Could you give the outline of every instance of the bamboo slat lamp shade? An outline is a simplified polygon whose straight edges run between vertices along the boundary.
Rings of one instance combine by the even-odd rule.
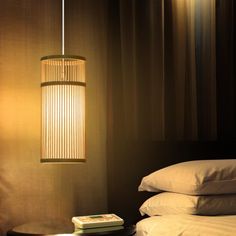
[[[79,56],[51,55],[53,56],[41,57],[41,77],[42,99],[42,113],[41,134],[42,138],[41,149],[41,162],[85,162],[85,81],[85,58]]]

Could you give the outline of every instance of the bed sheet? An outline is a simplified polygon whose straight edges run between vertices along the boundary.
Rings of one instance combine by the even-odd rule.
[[[149,217],[138,222],[136,226],[136,236],[236,236],[236,215],[222,216],[208,216],[186,215],[165,215],[163,216],[157,216]]]

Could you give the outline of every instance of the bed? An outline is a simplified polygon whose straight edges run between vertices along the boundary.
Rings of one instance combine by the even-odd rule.
[[[147,191],[154,192],[155,195],[147,199],[140,207],[140,214],[148,216],[137,223],[136,235],[140,236],[231,236],[236,235],[236,160],[230,159],[228,160],[214,160],[194,161],[179,163],[154,172],[143,178],[139,187],[139,191]]]
[[[155,216],[149,217],[138,222],[136,226],[136,235],[139,236],[160,236],[158,235],[165,236],[231,236],[236,235],[236,215],[220,216],[209,216],[187,215],[167,215],[163,216]]]

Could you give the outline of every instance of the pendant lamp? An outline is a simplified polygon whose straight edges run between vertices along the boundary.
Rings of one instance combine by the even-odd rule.
[[[42,110],[41,117],[41,162],[85,162],[85,85],[85,58],[80,56],[70,55],[64,55],[64,0],[62,0],[62,55],[52,55],[41,57],[41,95],[42,102],[41,106]]]

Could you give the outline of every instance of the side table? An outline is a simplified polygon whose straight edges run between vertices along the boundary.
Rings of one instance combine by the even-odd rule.
[[[115,235],[113,236],[130,236],[135,235],[136,230],[135,225],[125,225],[122,229],[106,231],[102,232],[80,233],[75,233],[74,225],[69,221],[63,221],[57,222],[53,221],[51,222],[47,221],[47,222],[42,221],[40,222],[32,222],[17,226],[7,232],[7,236],[45,236],[50,235],[50,236],[62,234],[72,235],[87,236],[100,236],[104,235],[109,236]]]

